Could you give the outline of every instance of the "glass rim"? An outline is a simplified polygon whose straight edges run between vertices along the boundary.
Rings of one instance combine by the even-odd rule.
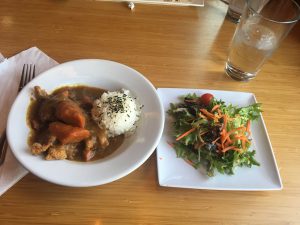
[[[259,15],[259,16],[268,21],[281,24],[290,24],[295,23],[300,20],[300,7],[296,1],[294,0],[288,0],[293,3],[296,8],[298,12],[298,15],[294,18],[296,19],[292,19],[287,21],[279,21],[272,19],[269,18],[262,15],[254,9],[251,6],[251,0],[246,0],[246,4],[247,8],[255,14]]]

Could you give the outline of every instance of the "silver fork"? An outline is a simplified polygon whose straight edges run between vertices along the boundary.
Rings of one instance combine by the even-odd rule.
[[[35,65],[29,64],[24,64],[23,66],[21,79],[20,80],[18,91],[19,92],[21,91],[23,87],[35,77]],[[2,134],[0,140],[0,166],[4,163],[7,149],[8,147],[6,136],[6,129],[5,129]]]

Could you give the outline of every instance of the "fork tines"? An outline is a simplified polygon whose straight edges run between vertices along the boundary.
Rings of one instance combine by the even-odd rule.
[[[19,87],[19,91],[30,81],[35,77],[35,65],[29,64],[24,64],[22,71],[22,75],[20,81]]]

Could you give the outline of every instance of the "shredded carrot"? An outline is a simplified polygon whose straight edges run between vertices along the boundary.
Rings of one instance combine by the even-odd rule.
[[[223,119],[223,127],[225,130],[226,132],[227,128],[227,120],[228,118],[226,114],[224,114]]]
[[[193,166],[193,162],[191,160],[185,159],[184,159],[189,165]]]
[[[219,119],[223,117],[221,116],[220,116],[217,114],[213,115],[215,116],[214,122],[219,122]]]
[[[227,132],[231,134],[237,131],[245,131],[245,127],[243,125],[239,127],[231,130],[232,131]]]
[[[200,117],[207,120],[208,118],[204,115],[200,113],[199,112],[199,117]]]
[[[229,147],[222,149],[223,154],[224,153],[228,151],[229,150],[234,150],[240,152],[241,152],[241,149],[240,149],[235,146],[229,146]]]
[[[248,134],[248,136],[251,136],[250,125],[250,120],[248,120],[247,123],[246,127],[246,131]]]
[[[222,151],[222,147],[220,143],[216,142],[216,144],[218,148],[219,151]]]
[[[216,138],[213,142],[212,140],[212,144],[214,144],[221,138],[220,137]]]
[[[242,126],[231,130],[228,132],[227,133],[224,139],[223,138],[224,143],[228,137],[233,133],[238,131],[243,130],[246,128]]]
[[[211,110],[211,112],[213,112],[219,108],[221,106],[219,105],[215,105]]]
[[[193,128],[189,130],[178,137],[177,136],[176,141],[178,141],[184,137],[188,135],[197,129],[195,128]]]
[[[208,133],[208,131],[204,131],[199,134],[201,136],[207,133]]]
[[[217,110],[219,117],[222,117],[222,113],[220,109],[218,108]]]
[[[226,130],[225,129],[221,129],[223,130],[220,132],[220,136],[221,142],[223,145],[226,139],[225,136],[226,138]]]
[[[224,148],[226,148],[230,146],[231,146],[229,142],[228,141],[224,143]]]
[[[241,140],[242,144],[242,148],[245,149],[246,147],[246,142],[250,142],[247,137],[243,134],[240,134],[244,132],[245,132],[250,125],[247,124],[247,128],[243,125],[240,127],[227,131],[227,122],[233,118],[228,117],[228,115],[224,114],[223,116],[222,114],[223,120],[223,124],[222,129],[220,133],[220,137],[213,141],[212,143],[217,145],[219,150],[222,152],[225,152],[229,150],[235,150],[240,152],[242,150],[232,145],[234,141],[234,140],[238,139]],[[231,138],[230,136],[236,132],[238,133]],[[220,140],[220,143],[217,143],[218,140]],[[220,113],[220,111],[218,108],[218,113]]]
[[[209,112],[205,109],[200,109],[201,114],[202,113],[207,117],[211,119],[215,119],[215,116],[211,113]]]
[[[242,149],[245,149],[246,148],[246,144],[245,139],[242,139]]]
[[[220,143],[225,147],[223,148],[227,147],[233,143],[233,141],[229,138],[231,137],[226,135],[225,140],[223,143]]]
[[[244,140],[249,143],[250,143],[250,142],[247,137],[243,135],[239,136],[235,135],[237,136],[234,136],[234,139],[240,140]]]
[[[219,147],[221,147],[221,144],[217,142],[216,141],[216,145]]]
[[[242,149],[246,149],[246,142],[249,143],[250,143],[250,142],[246,136],[244,135],[240,135],[242,136],[235,136],[234,138],[238,140],[241,140],[242,144]]]
[[[249,131],[250,129],[250,120],[248,120],[247,123],[246,127],[246,131]]]

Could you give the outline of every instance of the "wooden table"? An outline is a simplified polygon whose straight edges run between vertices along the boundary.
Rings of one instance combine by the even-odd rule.
[[[130,11],[124,3],[119,3],[92,1],[45,1],[33,0],[29,1],[5,0],[0,2],[0,52],[8,57],[32,46],[38,47],[59,62],[63,62],[81,58],[98,58],[114,60],[130,66],[141,72],[157,87],[177,87],[214,89],[251,92],[255,93],[259,102],[263,103],[264,117],[280,170],[284,187],[283,191],[259,192],[217,191],[167,188],[158,186],[156,156],[155,153],[139,168],[128,176],[107,185],[89,188],[71,188],[55,185],[42,180],[31,174],[27,175],[0,198],[0,224],[86,224],[97,225],[104,224],[200,224],[233,225],[250,224],[295,225],[300,223],[300,118],[300,23],[295,27],[272,58],[266,64],[255,80],[247,83],[231,80],[223,72],[229,44],[235,28],[234,24],[225,19],[227,6],[220,1],[206,1],[205,8],[146,5],[136,4],[135,11]]]

